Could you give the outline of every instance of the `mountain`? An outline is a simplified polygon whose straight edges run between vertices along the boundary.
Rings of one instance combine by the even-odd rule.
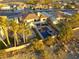
[[[7,3],[12,2],[25,2],[29,0],[0,0],[0,2],[9,2]],[[64,1],[64,2],[75,1],[73,0],[51,0],[54,1]],[[74,0],[77,1],[79,2],[79,0]]]

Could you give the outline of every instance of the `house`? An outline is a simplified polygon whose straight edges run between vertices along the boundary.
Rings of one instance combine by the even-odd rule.
[[[24,20],[24,22],[33,22],[37,20],[38,20],[39,17],[34,13],[30,13],[28,14],[27,14]]]
[[[42,22],[46,21],[48,17],[48,16],[42,13],[38,12],[38,15],[41,21]]]
[[[43,22],[47,20],[45,19],[49,18],[45,15],[39,12],[37,13],[31,13],[27,14],[24,20],[24,22]]]

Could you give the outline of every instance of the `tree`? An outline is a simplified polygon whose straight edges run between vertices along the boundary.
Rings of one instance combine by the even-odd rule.
[[[44,50],[45,46],[42,40],[35,40],[37,41],[33,42],[33,46],[35,50],[40,50],[38,51],[43,50]]]
[[[10,43],[8,35],[8,24],[7,17],[5,16],[2,17],[1,15],[0,20],[0,25],[2,28],[5,34],[8,44],[9,46],[10,44]]]
[[[47,48],[40,54],[42,55],[40,59],[53,59],[53,55],[51,50],[49,49],[51,48]]]
[[[52,4],[52,0],[40,0],[40,2],[39,3],[43,5],[43,8],[49,8],[50,4]]]
[[[48,37],[48,38],[45,42],[46,45],[50,46],[55,44],[56,40],[56,38]]]
[[[67,16],[67,14],[65,17],[66,19],[69,23],[72,28],[78,27],[79,25],[79,14],[77,13],[71,16]]]
[[[25,42],[25,38],[26,40],[25,33],[25,29],[26,27],[24,23],[20,23],[22,24],[18,24],[20,25],[19,32],[21,35],[22,33],[24,44]]]
[[[15,47],[18,43],[19,44],[18,36],[17,32],[18,33],[19,28],[19,24],[15,22],[17,21],[13,20],[10,22],[10,28],[12,32],[13,30],[14,35],[13,33],[14,37],[14,41]],[[17,43],[17,44],[16,45],[16,43]]]
[[[70,17],[71,19],[70,24],[71,22],[72,27],[76,27],[79,26],[79,14],[77,14],[79,13],[75,14]]]
[[[60,41],[61,40],[65,42],[70,41],[68,40],[72,39],[73,35],[72,27],[71,27],[70,23],[66,21],[67,22],[62,23],[62,21],[59,25],[60,29],[59,34]]]
[[[28,0],[27,3],[30,4],[37,4],[38,1],[36,0]]]
[[[0,40],[7,48],[8,46],[2,38],[0,38]]]
[[[75,9],[76,6],[75,3],[70,3],[64,6],[66,10],[67,9]]]
[[[52,3],[52,0],[43,0],[39,2],[42,4],[48,4]]]
[[[63,6],[61,4],[57,3],[53,4],[53,7],[56,8],[61,8]]]
[[[31,33],[27,24],[23,23],[18,24],[20,25],[19,32],[21,35],[22,33],[24,44],[26,41],[26,36],[27,36]]]

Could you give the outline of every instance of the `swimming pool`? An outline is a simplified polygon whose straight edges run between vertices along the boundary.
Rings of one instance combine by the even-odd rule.
[[[46,38],[49,36],[51,36],[51,33],[54,33],[46,27],[45,26],[45,30],[41,32],[40,32],[43,37]]]

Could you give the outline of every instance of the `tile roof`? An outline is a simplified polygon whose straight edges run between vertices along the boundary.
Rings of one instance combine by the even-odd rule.
[[[47,18],[49,17],[43,14],[41,14],[40,18]]]
[[[38,19],[39,17],[34,13],[30,13],[24,18],[28,20],[33,19]]]
[[[30,14],[26,15],[25,19],[29,20],[32,19],[36,19],[43,18],[47,18],[49,17],[43,14],[40,14],[40,18],[37,14],[33,13],[28,13]]]

